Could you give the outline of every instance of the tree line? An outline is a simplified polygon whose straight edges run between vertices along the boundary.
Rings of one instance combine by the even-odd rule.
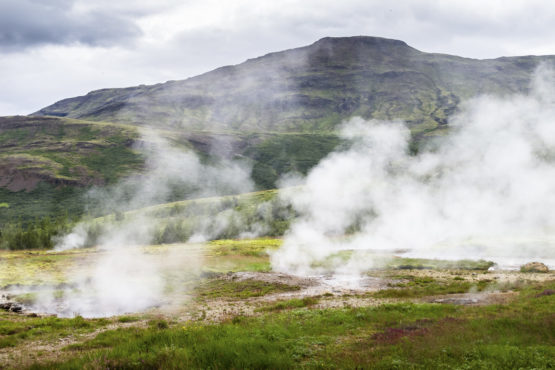
[[[20,221],[3,225],[0,228],[0,249],[18,250],[27,249],[50,249],[54,247],[56,238],[68,232],[74,223],[66,214],[55,218],[46,217],[29,221]]]

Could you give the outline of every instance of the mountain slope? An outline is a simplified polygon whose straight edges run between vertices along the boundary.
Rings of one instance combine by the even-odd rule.
[[[97,122],[90,122],[64,118],[14,116],[16,117],[0,117],[0,201],[3,205],[0,210],[0,225],[9,220],[16,221],[20,216],[24,219],[64,213],[75,214],[80,213],[83,208],[82,196],[90,185],[101,186],[116,182],[118,179],[139,171],[143,165],[143,157],[131,147],[138,135],[137,127]]]
[[[103,185],[140,168],[142,161],[139,156],[131,147],[138,133],[135,127],[95,122],[89,122],[63,118],[47,117],[31,117],[18,116],[14,117],[0,117],[0,186],[12,191],[33,190],[39,181],[45,181],[55,185]]]
[[[412,125],[416,131],[431,129],[444,124],[462,100],[481,93],[503,94],[527,91],[532,71],[540,61],[555,61],[553,56],[536,57],[532,56],[477,60],[447,55],[420,52],[401,41],[372,37],[324,38],[309,46],[270,54],[233,66],[223,67],[190,79],[121,89],[104,89],[91,92],[84,96],[62,100],[35,113],[37,115],[50,115],[93,120],[100,120],[179,129],[220,131],[235,130],[254,132],[317,132],[333,130],[334,126],[346,118],[357,115],[367,118],[388,119],[400,118]]]
[[[94,211],[94,204],[86,204],[84,196],[91,186],[109,186],[128,176],[141,173],[144,167],[144,156],[138,148],[148,147],[147,138],[140,137],[137,127],[117,123],[95,122],[60,117],[14,116],[0,118],[0,225],[20,219],[26,220],[49,215],[58,215],[66,212],[72,215],[82,214],[86,205],[90,211]],[[156,134],[170,141],[176,146],[193,149],[203,160],[212,161],[222,157],[237,156],[250,160],[253,167],[251,175],[260,189],[273,188],[280,174],[292,171],[306,172],[339,143],[339,139],[333,134],[273,133],[260,133],[248,134],[236,133],[180,132],[156,130]]]

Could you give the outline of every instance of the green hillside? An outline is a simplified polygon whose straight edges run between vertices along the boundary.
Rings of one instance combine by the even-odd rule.
[[[143,157],[131,147],[139,134],[134,126],[96,122],[88,122],[65,118],[16,116],[14,117],[0,117],[0,202],[4,204],[0,211],[0,223],[19,218],[38,217],[66,212],[71,214],[79,213],[83,206],[81,196],[92,185],[102,186],[115,183],[118,179],[140,170],[143,165]]]
[[[0,118],[0,224],[17,221],[20,217],[24,220],[65,214],[80,215],[86,206],[94,210],[94,205],[86,204],[83,196],[92,186],[105,187],[117,184],[119,180],[133,174],[141,173],[144,165],[144,155],[132,146],[140,136],[136,127],[123,124],[86,121],[58,117],[17,116]],[[254,133],[248,134],[237,132],[218,133],[202,131],[181,132],[158,130],[158,134],[170,140],[174,145],[192,149],[205,161],[217,161],[220,156],[240,157],[252,161],[252,178],[260,189],[272,189],[280,175],[292,171],[305,173],[339,144],[339,139],[335,134],[301,133]]]

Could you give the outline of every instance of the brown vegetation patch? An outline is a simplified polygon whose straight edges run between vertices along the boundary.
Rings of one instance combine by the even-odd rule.
[[[421,336],[429,332],[429,326],[433,325],[433,320],[424,319],[422,320],[418,320],[411,324],[399,327],[389,327],[382,332],[377,333],[370,337],[378,343],[383,344],[391,344],[396,342],[405,337],[410,337]]]
[[[506,292],[484,292],[474,293],[452,294],[430,297],[426,299],[427,302],[444,304],[467,305],[479,305],[502,304],[508,303],[518,295],[518,292],[510,291]]]
[[[535,296],[536,298],[544,296],[549,296],[555,294],[555,290],[551,289],[547,289],[543,291]]]

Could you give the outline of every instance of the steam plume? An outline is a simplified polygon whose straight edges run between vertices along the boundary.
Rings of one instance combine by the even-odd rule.
[[[114,221],[113,216],[106,217],[102,223],[102,231],[95,241],[99,251],[91,256],[84,265],[68,272],[68,282],[72,289],[64,291],[62,297],[55,298],[49,293],[44,293],[37,302],[34,309],[41,312],[50,312],[68,316],[79,314],[87,317],[115,315],[143,310],[160,304],[167,305],[170,297],[167,293],[175,288],[167,277],[171,276],[174,283],[183,285],[182,277],[200,273],[200,256],[185,246],[147,251],[143,247],[152,243],[156,232],[162,227],[161,221],[147,212],[138,211],[130,212],[126,211],[169,201],[173,197],[186,195],[193,198],[226,194],[235,194],[251,191],[253,186],[248,165],[241,162],[222,159],[219,163],[203,164],[193,152],[176,148],[154,131],[144,129],[141,142],[147,158],[146,171],[142,176],[127,179],[113,189],[93,191],[89,196],[103,212],[115,212],[120,215]],[[56,247],[56,251],[84,247],[89,241],[90,225],[85,221],[76,226],[72,232],[60,240]],[[227,217],[220,217],[212,221],[202,219],[191,238],[196,242],[207,240],[234,220],[229,210]],[[186,292],[180,291],[181,297]]]
[[[463,258],[488,258],[504,266],[512,267],[526,259],[539,259],[553,266],[555,259],[555,191],[555,80],[553,70],[545,65],[538,68],[529,94],[506,97],[481,96],[466,103],[458,114],[450,120],[451,133],[423,149],[415,157],[409,154],[410,131],[402,122],[368,121],[356,117],[344,124],[340,135],[351,143],[349,149],[332,153],[307,175],[304,187],[284,192],[284,199],[292,204],[300,216],[286,235],[283,247],[272,256],[272,264],[275,270],[306,274],[318,272],[318,262],[342,250],[355,250],[348,262],[339,264],[336,271],[360,272],[372,266],[376,252],[386,252],[412,256],[450,259]]]

